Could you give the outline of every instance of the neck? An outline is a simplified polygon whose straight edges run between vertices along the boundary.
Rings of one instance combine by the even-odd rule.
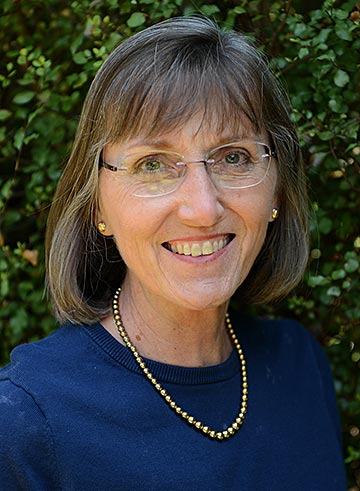
[[[165,363],[179,366],[196,367],[216,365],[225,361],[232,351],[232,347],[225,324],[225,316],[227,305],[203,311],[198,311],[183,309],[155,300],[134,292],[130,286],[125,285],[119,299],[119,309],[123,325],[132,343],[142,357]],[[104,326],[118,341],[122,341],[111,315],[102,321]]]

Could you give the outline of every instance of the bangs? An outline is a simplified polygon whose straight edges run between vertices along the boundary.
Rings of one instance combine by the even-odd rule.
[[[204,125],[214,132],[231,131],[235,134],[244,126],[244,121],[250,122],[253,131],[258,132],[263,128],[262,116],[262,79],[258,66],[251,66],[243,60],[232,59],[228,53],[220,57],[218,51],[212,52],[211,47],[207,47],[206,57],[203,52],[204,46],[197,49],[203,53],[197,53],[193,45],[191,52],[181,51],[165,64],[163,58],[159,64],[154,57],[151,63],[138,64],[134,67],[125,67],[117,73],[109,87],[105,98],[104,109],[107,132],[106,138],[107,143],[114,144],[138,137],[151,137],[181,128],[186,122],[195,117],[200,120],[200,127]]]

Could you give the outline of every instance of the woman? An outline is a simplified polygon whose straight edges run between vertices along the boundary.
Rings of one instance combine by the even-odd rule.
[[[14,349],[11,364],[1,371],[1,436],[0,479],[6,489],[124,490],[341,490],[345,488],[338,417],[330,373],[323,352],[311,335],[294,321],[253,319],[240,312],[227,314],[230,298],[237,292],[242,305],[269,302],[284,296],[300,281],[307,259],[306,188],[297,140],[285,96],[263,58],[244,35],[222,31],[209,20],[201,18],[175,19],[155,25],[125,41],[112,53],[95,78],[85,102],[72,154],[60,181],[49,218],[47,234],[47,263],[48,285],[56,317],[65,325],[43,341]]]

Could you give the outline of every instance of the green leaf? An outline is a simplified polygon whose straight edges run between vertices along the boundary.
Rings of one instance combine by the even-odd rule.
[[[332,227],[333,223],[331,219],[326,217],[324,217],[320,219],[319,224],[319,229],[322,234],[328,234],[332,229]]]
[[[332,296],[339,297],[341,295],[341,291],[339,287],[335,286],[331,286],[327,291],[327,295]]]
[[[20,150],[21,146],[22,146],[25,134],[25,130],[23,128],[19,128],[16,132],[14,138],[14,145],[17,150]]]
[[[5,109],[1,109],[0,112],[0,121],[4,121],[8,119],[11,115],[12,114],[11,111]]]
[[[306,24],[301,23],[297,23],[294,30],[294,35],[298,37],[302,37],[309,29]]]
[[[35,92],[33,91],[26,91],[18,93],[14,97],[13,102],[16,104],[22,105],[27,103],[33,99],[35,95]]]
[[[146,21],[146,17],[144,13],[138,12],[134,12],[129,18],[127,21],[127,25],[131,28],[135,28],[140,26],[144,24]]]
[[[208,16],[212,16],[214,14],[219,12],[220,10],[218,6],[213,4],[208,4],[210,5],[204,5],[201,7],[201,11],[204,15]]]
[[[335,30],[337,37],[345,41],[351,41],[352,39],[352,34],[350,30],[346,27],[343,25],[336,25]]]
[[[304,47],[303,47],[301,48],[300,49],[298,55],[299,59],[303,59],[304,58],[309,54],[309,49]]]
[[[348,108],[343,102],[341,98],[339,97],[335,98],[337,99],[330,99],[328,104],[330,109],[334,112],[340,114],[344,114],[347,112]]]
[[[7,181],[6,181],[0,190],[0,196],[4,197],[6,200],[9,196],[12,185],[12,181],[10,180],[9,180]]]
[[[356,271],[359,267],[359,262],[357,259],[353,259],[351,258],[346,262],[344,266],[346,271],[349,273],[352,273]]]
[[[73,55],[73,59],[76,64],[80,64],[81,65],[87,63],[88,59],[84,52],[78,52]]]
[[[331,276],[333,280],[343,279],[346,275],[346,273],[344,269],[339,269],[332,272]]]
[[[334,82],[337,86],[341,88],[345,86],[350,80],[348,73],[340,69],[338,69],[334,77]]]
[[[337,8],[338,9],[334,9],[333,12],[334,17],[340,20],[345,20],[348,18],[349,14],[346,10]]]
[[[309,276],[307,282],[310,287],[323,286],[328,284],[329,282],[329,280],[323,276],[321,275],[318,275],[314,276]]]
[[[237,14],[241,14],[246,13],[246,9],[245,8],[240,6],[236,6],[235,8],[234,6],[233,12]]]

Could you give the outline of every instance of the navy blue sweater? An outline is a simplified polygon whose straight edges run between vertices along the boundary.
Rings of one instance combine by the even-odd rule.
[[[213,441],[190,426],[170,409],[141,372],[131,354],[100,325],[78,326],[67,324],[42,341],[18,347],[13,351],[11,363],[0,372],[0,489],[6,491],[104,490],[213,491],[239,490],[244,491],[342,491],[346,488],[342,458],[339,424],[330,371],[322,349],[306,330],[293,321],[273,321],[234,317],[233,322],[247,360],[249,391],[248,411],[243,427],[230,440]],[[241,386],[237,353],[233,353],[225,363],[207,368],[184,368],[148,361],[149,368],[181,407],[206,424],[220,430],[231,424],[238,410]]]

